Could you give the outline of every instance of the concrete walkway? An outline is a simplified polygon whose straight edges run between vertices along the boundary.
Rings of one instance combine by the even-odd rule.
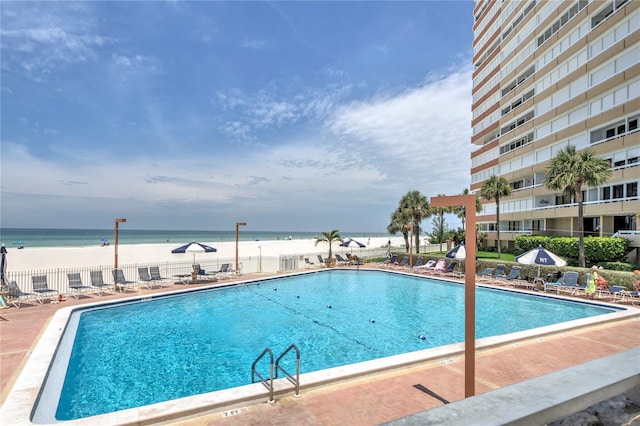
[[[214,413],[206,413],[195,418],[173,423],[177,425],[207,424],[280,425],[373,425],[389,421],[464,398],[464,356],[345,382],[319,389],[305,392],[298,398],[291,396],[280,399],[274,404],[265,403]],[[478,351],[476,355],[476,395],[485,392],[640,346],[640,317],[616,322],[585,327],[566,332]],[[4,400],[45,327],[57,309],[64,306],[129,297],[131,293],[79,299],[67,298],[66,302],[0,310],[0,403]],[[143,290],[144,294],[166,291],[167,290]],[[252,277],[242,276],[243,281]]]

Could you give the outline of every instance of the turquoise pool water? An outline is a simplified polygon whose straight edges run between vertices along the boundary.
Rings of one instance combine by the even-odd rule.
[[[77,327],[55,416],[57,420],[70,420],[248,384],[251,380],[251,363],[265,348],[270,347],[276,356],[294,342],[301,350],[301,373],[459,342],[464,339],[464,287],[460,284],[377,271],[355,271],[333,270],[292,277],[267,280],[215,290],[197,291],[186,294],[83,310],[76,314]],[[500,335],[612,312],[612,310],[589,304],[564,302],[545,297],[535,297],[496,290],[477,288],[476,334],[478,338]],[[290,371],[295,371],[292,358],[283,364]]]

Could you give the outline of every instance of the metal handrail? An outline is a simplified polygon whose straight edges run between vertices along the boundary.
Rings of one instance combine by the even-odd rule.
[[[270,403],[274,402],[273,393],[274,366],[274,356],[272,351],[270,348],[266,348],[256,359],[253,363],[251,368],[252,376],[252,383],[255,383],[255,376],[258,376],[260,378],[260,382],[269,390],[269,401]],[[256,365],[262,358],[267,352],[270,357],[270,367],[269,382],[255,369]]]
[[[295,387],[295,396],[298,397],[300,396],[299,387],[300,361],[300,352],[298,348],[295,344],[291,344],[276,360],[276,379],[278,376],[278,370],[282,370],[287,378]],[[296,352],[296,374],[295,378],[286,370],[279,364],[281,359],[293,348]]]

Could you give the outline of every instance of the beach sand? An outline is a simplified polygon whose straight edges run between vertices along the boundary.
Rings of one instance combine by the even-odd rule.
[[[97,246],[28,248],[20,249],[8,247],[8,272],[33,271],[60,268],[81,268],[114,264],[115,245]],[[316,247],[314,239],[295,240],[239,241],[238,252],[240,257],[277,257],[281,255],[296,255],[313,256],[320,254],[325,258],[328,254],[329,247],[327,243],[319,243]],[[193,253],[172,254],[171,250],[189,242],[182,243],[138,244],[118,244],[118,265],[169,262],[188,262],[194,258]],[[369,238],[359,242],[368,244],[366,249],[340,247],[338,242],[333,242],[332,247],[334,253],[352,252],[356,254],[369,252],[374,249],[382,250],[390,239],[394,248],[404,247],[403,236]],[[202,243],[216,248],[218,252],[208,254],[196,253],[196,259],[235,259],[236,242],[210,242],[202,241]]]

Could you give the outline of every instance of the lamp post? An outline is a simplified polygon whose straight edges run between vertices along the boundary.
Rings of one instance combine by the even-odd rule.
[[[236,243],[235,264],[235,270],[236,274],[239,274],[238,252],[239,250],[239,226],[247,226],[246,222],[237,222],[236,225]]]
[[[258,246],[259,252],[259,263],[258,272],[262,273],[262,258],[261,249],[261,245]]]
[[[114,269],[118,269],[118,245],[119,227],[119,223],[124,223],[126,222],[126,218],[117,218],[116,220],[115,218],[114,247]],[[116,285],[117,288],[117,284],[113,284]]]
[[[431,206],[437,207],[461,206],[465,207],[465,221],[466,225],[465,234],[465,248],[466,252],[465,263],[465,375],[465,398],[475,395],[475,299],[476,245],[476,219],[475,215],[476,203],[476,194],[463,194],[465,195],[447,196],[439,196],[430,198]]]
[[[410,233],[410,239],[409,237],[410,244],[409,267],[412,267],[412,252],[413,230],[413,224],[408,224],[403,226],[405,229],[409,229]]]

